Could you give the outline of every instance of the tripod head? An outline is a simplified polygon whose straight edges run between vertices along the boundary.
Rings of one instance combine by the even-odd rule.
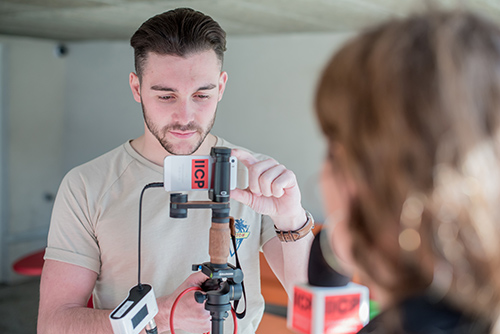
[[[212,222],[209,233],[209,250],[210,262],[192,265],[193,271],[201,270],[209,278],[201,287],[205,294],[199,292],[195,294],[195,299],[200,303],[205,302],[205,309],[210,311],[212,318],[212,334],[223,334],[223,322],[231,308],[230,300],[238,301],[242,295],[243,274],[241,270],[226,262],[229,256],[231,231],[230,224],[232,219],[229,215],[230,209],[229,201],[230,197],[231,164],[230,166],[231,149],[224,147],[213,147],[210,154],[214,161],[212,169],[211,184],[208,194],[209,201],[188,201],[188,194],[172,193],[170,199],[170,218],[187,218],[188,209],[212,209]]]

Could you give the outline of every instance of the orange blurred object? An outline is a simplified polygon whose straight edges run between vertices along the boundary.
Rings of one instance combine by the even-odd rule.
[[[44,258],[45,249],[29,254],[16,261],[13,265],[13,270],[17,273],[22,275],[31,276],[40,276],[42,272],[44,261],[43,256]]]
[[[27,276],[41,276],[44,263],[44,258],[45,248],[36,252],[27,255],[16,261],[13,265],[13,269],[16,273]],[[92,294],[88,302],[87,307],[93,308]]]

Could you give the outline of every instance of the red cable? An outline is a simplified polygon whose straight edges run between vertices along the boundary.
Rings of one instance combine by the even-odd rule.
[[[170,328],[171,334],[175,334],[173,323],[173,318],[175,309],[179,301],[183,296],[189,292],[194,291],[201,291],[203,290],[199,287],[190,287],[183,291],[175,300],[172,306],[171,312],[170,315]],[[234,334],[237,334],[237,319],[235,310],[231,307],[231,312],[233,317],[234,327]],[[208,333],[203,333],[206,334],[210,334]]]

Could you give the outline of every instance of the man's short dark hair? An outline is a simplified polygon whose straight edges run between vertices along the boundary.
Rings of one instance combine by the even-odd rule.
[[[149,52],[151,52],[162,55],[173,55],[183,57],[195,53],[205,51],[212,49],[216,54],[222,66],[224,52],[226,49],[226,34],[219,24],[210,17],[198,11],[188,8],[178,8],[157,15],[144,22],[131,38],[130,43],[134,50],[136,74],[141,78],[145,63]]]

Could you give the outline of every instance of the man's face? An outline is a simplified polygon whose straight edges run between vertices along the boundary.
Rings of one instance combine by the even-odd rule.
[[[199,148],[212,128],[215,118],[217,105],[223,94],[228,74],[221,72],[220,62],[213,50],[209,50],[183,57],[150,53],[144,66],[141,83],[135,74],[131,74],[130,83],[136,101],[141,103],[146,127],[145,137],[155,137],[165,150],[171,154],[192,154]]]

